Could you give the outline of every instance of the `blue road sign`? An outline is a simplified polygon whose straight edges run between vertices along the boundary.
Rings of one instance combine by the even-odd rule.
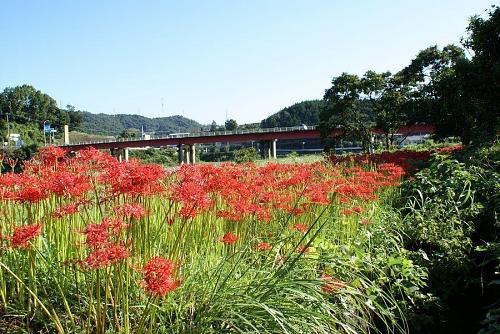
[[[51,131],[51,129],[50,124],[46,123],[44,125],[44,132],[46,133],[50,133]]]

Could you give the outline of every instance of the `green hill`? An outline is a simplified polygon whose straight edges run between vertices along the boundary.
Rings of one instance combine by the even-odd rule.
[[[319,115],[324,102],[321,100],[310,100],[308,101],[304,101],[285,108],[261,121],[261,127],[264,128],[298,126],[303,124],[310,125],[315,125],[319,123]]]
[[[188,132],[196,132],[203,126],[195,121],[178,115],[174,116],[154,118],[150,118],[138,115],[133,115],[119,114],[115,115],[103,114],[94,114],[87,112],[82,112],[82,122],[78,130],[84,133],[106,135],[120,135],[124,130],[131,129],[136,129],[140,131],[142,126],[145,132],[163,132],[167,133]]]

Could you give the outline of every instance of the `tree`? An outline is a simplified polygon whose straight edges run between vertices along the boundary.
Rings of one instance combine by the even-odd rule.
[[[436,128],[435,137],[442,138],[453,136],[459,136],[464,143],[469,143],[472,138],[471,131],[474,122],[472,116],[475,112],[471,109],[469,93],[472,88],[463,70],[469,60],[466,57],[463,49],[455,45],[447,45],[442,49],[432,46],[420,51],[407,67],[398,73],[398,77],[410,88],[410,97],[408,102],[413,112],[409,117],[413,122],[435,124]]]
[[[405,89],[406,85],[401,85],[399,81],[392,76],[390,72],[378,73],[371,71],[367,71],[361,79],[364,97],[370,102],[372,112],[375,118],[375,124],[377,128],[383,132],[385,140],[385,145],[387,149],[392,145],[395,133],[400,127],[406,123],[406,118],[402,106],[406,98]]]
[[[303,124],[310,125],[317,125],[319,122],[319,115],[324,103],[322,100],[310,100],[297,103],[285,108],[261,121],[260,126],[263,128],[284,127],[299,126]]]
[[[211,124],[210,129],[209,131],[212,132],[216,132],[217,130],[217,124],[214,120]]]
[[[20,124],[37,123],[41,127],[44,121],[49,121],[53,127],[59,128],[67,122],[67,115],[58,108],[55,100],[48,95],[40,91],[29,85],[23,85],[12,88],[6,88],[0,95],[0,114],[5,115],[9,115],[10,120]]]
[[[129,128],[124,130],[118,135],[118,139],[131,139],[139,137],[139,132],[137,129],[131,128]]]
[[[231,119],[227,120],[226,119],[225,125],[225,129],[228,131],[233,131],[237,129],[238,127],[238,125],[236,121],[237,120]]]
[[[364,87],[362,80],[356,75],[346,73],[342,73],[341,76],[333,78],[332,83],[332,87],[326,90],[324,97],[325,105],[320,114],[320,129],[322,138],[325,139],[331,138],[335,131],[340,131],[343,136],[350,136],[360,141],[364,151],[368,151],[370,140],[370,129],[373,125],[373,116],[370,110],[364,108],[365,105],[361,99]]]
[[[471,18],[467,29],[468,35],[462,42],[465,48],[474,55],[470,62],[463,62],[457,70],[460,76],[470,83],[465,88],[470,95],[468,100],[470,107],[474,114],[475,125],[472,130],[473,134],[477,141],[486,140],[492,140],[498,132],[499,128],[500,105],[500,6],[493,6],[488,14],[490,16],[486,19],[476,16]]]

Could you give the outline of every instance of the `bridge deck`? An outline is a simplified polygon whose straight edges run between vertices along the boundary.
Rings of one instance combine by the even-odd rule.
[[[269,128],[265,129],[207,132],[171,135],[167,136],[148,139],[139,139],[133,140],[125,139],[113,141],[102,141],[88,142],[66,145],[61,145],[60,147],[75,151],[91,147],[98,149],[111,149],[141,147],[158,147],[170,145],[186,145],[210,143],[221,142],[238,142],[268,140],[278,140],[301,139],[320,138],[320,132],[317,126],[297,126],[295,127]],[[403,127],[398,130],[398,133],[405,134],[432,133],[435,129],[433,125],[419,125],[415,126]],[[374,129],[373,133],[381,133],[379,129]],[[341,131],[337,131],[333,136],[338,135]]]

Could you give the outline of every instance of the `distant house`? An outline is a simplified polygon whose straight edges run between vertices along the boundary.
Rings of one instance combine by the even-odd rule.
[[[4,143],[4,146],[10,146],[21,147],[23,144],[23,142],[21,138],[21,135],[16,133],[11,133],[8,138],[8,142]]]

